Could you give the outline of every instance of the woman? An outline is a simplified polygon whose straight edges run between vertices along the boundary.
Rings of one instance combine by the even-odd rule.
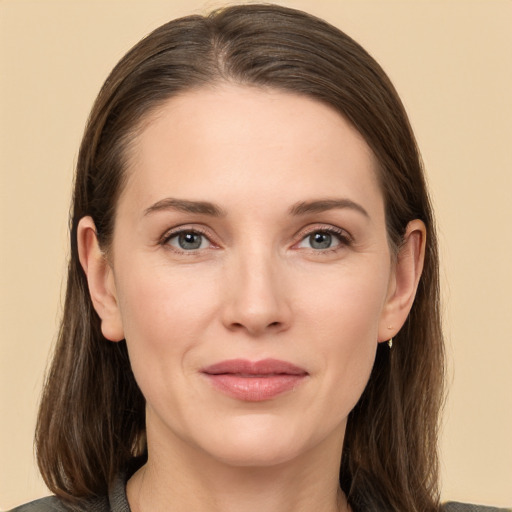
[[[96,101],[81,145],[75,186],[67,296],[59,340],[41,406],[36,434],[39,466],[47,485],[58,496],[27,505],[25,510],[296,510],[384,510],[439,511],[436,442],[444,363],[438,304],[438,261],[433,220],[414,137],[399,99],[381,68],[350,38],[318,19],[283,7],[255,5],[223,9],[207,17],[188,17],[162,26],[133,48],[112,71]]]

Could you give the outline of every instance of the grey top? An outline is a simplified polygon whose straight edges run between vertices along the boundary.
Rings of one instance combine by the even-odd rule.
[[[442,507],[442,512],[512,512],[512,509],[507,508],[507,509],[492,507],[454,502],[448,502]]]
[[[12,509],[10,512],[130,512],[130,508],[126,496],[126,487],[127,475],[123,474],[118,476],[108,495],[109,496],[94,498],[79,506],[71,506],[63,502],[54,496],[46,497]],[[512,512],[512,509],[505,509],[460,503],[456,502],[448,502],[442,508],[442,512]]]
[[[21,506],[14,508],[9,512],[130,512],[130,508],[126,496],[126,481],[127,479],[125,474],[120,474],[116,480],[110,490],[108,496],[93,498],[78,506],[73,506],[65,503],[56,497],[52,496],[42,498]]]

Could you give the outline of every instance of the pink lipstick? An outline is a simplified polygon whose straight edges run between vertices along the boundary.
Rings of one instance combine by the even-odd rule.
[[[308,374],[304,369],[287,362],[273,359],[266,359],[254,362],[241,359],[233,359],[220,362],[204,368],[202,372],[216,389],[236,399],[255,402],[272,399],[281,394],[294,389]]]

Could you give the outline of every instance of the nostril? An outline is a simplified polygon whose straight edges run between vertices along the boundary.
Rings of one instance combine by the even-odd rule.
[[[244,325],[244,323],[236,322],[234,322],[230,324],[230,329],[235,330],[247,329],[251,332],[255,332],[260,330],[261,329],[256,326],[252,325]],[[268,329],[276,329],[281,327],[282,323],[283,322],[277,321],[267,324],[266,327]],[[265,329],[264,325],[263,324],[260,326],[263,331]]]

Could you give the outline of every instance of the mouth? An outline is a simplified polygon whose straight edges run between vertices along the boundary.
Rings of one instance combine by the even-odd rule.
[[[304,369],[285,361],[273,359],[266,359],[258,361],[252,361],[241,359],[233,359],[220,362],[207,367],[202,370],[202,374],[206,376],[215,389],[233,398],[244,401],[255,402],[269,400],[294,389],[308,376],[308,372]]]

